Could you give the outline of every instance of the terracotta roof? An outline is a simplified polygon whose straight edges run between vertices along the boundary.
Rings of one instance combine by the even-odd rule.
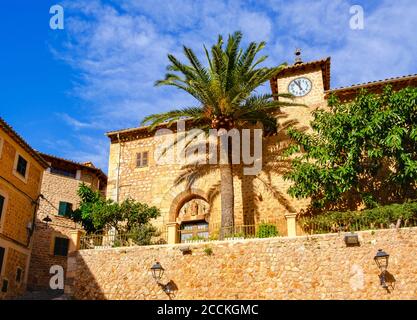
[[[331,59],[332,58],[328,57],[323,59],[302,63],[289,65],[283,69],[273,78],[270,81],[271,90],[273,94],[278,94],[277,80],[278,78],[292,73],[305,71],[306,69],[318,67],[322,68],[323,81],[324,89],[325,91],[330,89],[330,71]]]
[[[141,126],[134,128],[130,128],[112,131],[106,133],[106,135],[110,138],[112,142],[116,142],[119,136],[120,140],[123,141],[128,136],[131,138],[136,138],[145,136],[149,136],[154,135],[154,132],[149,131],[149,130],[151,126],[147,125],[148,126]],[[163,123],[159,125],[154,129],[156,130],[164,128],[167,128],[167,123]],[[186,124],[189,124],[192,120],[191,118],[184,119],[185,122],[186,120]],[[173,124],[169,129],[175,131],[176,129],[175,125]]]
[[[19,145],[28,153],[45,169],[49,167],[49,166],[45,160],[39,155],[37,151],[32,148],[11,126],[2,118],[0,116],[0,127]]]
[[[50,162],[54,160],[65,162],[74,166],[80,169],[82,169],[87,170],[96,174],[100,177],[105,178],[106,181],[107,179],[107,175],[103,173],[104,172],[100,169],[93,166],[90,166],[89,163],[82,163],[71,160],[44,153],[38,152],[40,156],[46,160],[46,161]]]
[[[349,100],[353,98],[357,95],[359,90],[365,89],[369,92],[374,93],[378,93],[382,92],[384,86],[388,85],[392,86],[394,90],[398,90],[408,86],[415,87],[417,86],[417,74],[388,78],[387,79],[368,82],[354,85],[346,87],[342,87],[324,91],[327,98],[330,94],[334,94],[343,100]]]

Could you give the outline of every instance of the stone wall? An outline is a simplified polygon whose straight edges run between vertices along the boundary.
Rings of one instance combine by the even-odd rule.
[[[41,192],[44,198],[40,200],[39,209],[37,215],[36,226],[34,234],[34,243],[30,262],[28,284],[28,289],[32,291],[37,290],[49,289],[50,271],[51,266],[55,265],[59,265],[63,267],[65,273],[67,266],[67,257],[63,256],[54,255],[54,245],[56,237],[65,238],[70,238],[70,234],[75,230],[83,229],[81,225],[74,222],[70,219],[58,215],[59,203],[61,201],[71,203],[74,210],[78,208],[80,200],[77,193],[80,184],[83,182],[94,189],[97,189],[98,183],[98,178],[85,170],[81,170],[80,179],[76,179],[51,173],[47,171],[44,174],[41,188]],[[48,225],[41,220],[47,216],[52,220]]]
[[[332,234],[286,238],[276,238],[202,243],[190,245],[191,254],[184,254],[179,250],[183,245],[168,245],[77,251],[69,255],[66,291],[77,299],[290,299],[417,299],[417,265],[414,260],[417,253],[417,228],[404,228],[359,232],[360,246],[346,247],[343,235]],[[387,277],[389,291],[382,288],[379,282],[379,271],[373,259],[378,249],[384,249],[390,256]],[[174,295],[168,296],[153,279],[149,268],[158,260],[165,269],[162,284],[171,282],[176,290]]]

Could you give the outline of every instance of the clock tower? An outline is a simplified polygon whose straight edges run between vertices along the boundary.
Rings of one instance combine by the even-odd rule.
[[[276,75],[271,81],[271,89],[273,94],[289,93],[295,97],[293,102],[307,105],[307,107],[289,107],[282,110],[289,116],[284,121],[293,119],[298,121],[301,126],[309,126],[311,118],[311,111],[321,107],[325,108],[327,104],[325,97],[325,93],[330,89],[330,57],[320,60],[308,62],[303,62],[301,58],[301,49],[295,50],[295,60],[294,64],[288,66]],[[278,99],[283,100],[283,98]]]

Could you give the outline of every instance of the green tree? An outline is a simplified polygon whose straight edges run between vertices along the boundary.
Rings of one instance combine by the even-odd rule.
[[[417,88],[407,88],[394,92],[391,87],[386,87],[381,95],[371,94],[362,91],[352,102],[342,103],[334,96],[330,97],[328,102],[330,110],[316,110],[313,114],[312,133],[301,132],[292,128],[287,132],[295,142],[288,150],[287,155],[295,155],[292,162],[292,169],[285,177],[294,183],[288,191],[291,196],[299,198],[311,197],[314,207],[336,206],[345,203],[349,197],[357,199],[368,207],[373,207],[379,203],[390,202],[416,197],[417,163]]]
[[[156,82],[157,86],[166,85],[175,87],[188,93],[198,101],[199,107],[187,107],[159,114],[154,114],[144,118],[143,124],[149,123],[151,131],[162,123],[170,125],[181,119],[190,119],[194,127],[207,131],[211,129],[219,129],[219,137],[231,129],[238,129],[257,124],[262,124],[266,133],[277,132],[277,122],[271,111],[277,111],[279,107],[293,105],[292,103],[275,100],[271,94],[257,94],[255,90],[260,86],[275,76],[286,64],[273,68],[259,67],[260,64],[266,60],[267,56],[257,58],[257,54],[264,48],[266,42],[250,43],[246,49],[240,48],[242,36],[241,32],[236,32],[232,35],[229,35],[227,43],[224,47],[223,37],[219,35],[217,43],[212,46],[210,52],[204,45],[204,50],[208,65],[204,67],[191,49],[184,46],[183,50],[189,64],[184,64],[171,54],[167,55],[170,62],[165,79]],[[217,165],[220,171],[221,219],[222,226],[220,238],[224,237],[224,230],[233,230],[234,222],[234,203],[233,170],[230,159],[231,153],[229,147],[229,163]],[[283,94],[282,97],[291,97]]]
[[[156,229],[150,224],[150,220],[156,218],[160,215],[160,211],[156,207],[141,203],[131,199],[127,199],[120,203],[117,203],[110,199],[104,199],[99,192],[93,190],[85,184],[81,184],[78,191],[78,194],[81,200],[79,209],[74,211],[71,218],[75,221],[81,222],[86,231],[90,233],[98,231],[103,229],[112,227],[119,233],[125,234],[126,233],[140,244],[149,244],[151,240],[152,236],[156,236]]]

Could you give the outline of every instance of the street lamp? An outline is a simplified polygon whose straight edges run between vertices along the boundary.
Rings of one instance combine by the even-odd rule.
[[[168,283],[164,284],[160,282],[165,271],[161,264],[158,261],[150,268],[152,272],[152,275],[156,282],[169,297],[173,296],[178,289],[174,282],[171,279]]]
[[[164,269],[159,262],[155,262],[155,263],[151,268],[153,278],[158,282],[161,280],[164,272]]]
[[[48,223],[52,222],[52,220],[49,216],[48,214],[46,217],[41,220],[45,223],[46,223],[47,226],[48,224]]]
[[[374,258],[374,260],[381,272],[379,276],[380,278],[380,283],[383,288],[387,289],[388,287],[385,281],[385,275],[387,270],[389,257],[389,254],[388,254],[381,249],[380,248]]]

